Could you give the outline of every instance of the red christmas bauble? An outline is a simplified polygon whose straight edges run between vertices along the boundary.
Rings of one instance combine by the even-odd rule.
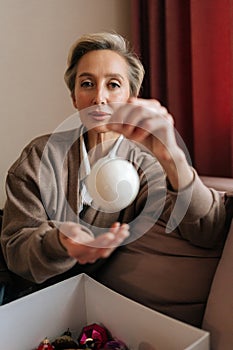
[[[47,337],[40,343],[39,347],[35,350],[53,350],[55,349],[54,346],[50,345],[52,344],[50,343],[48,338]]]

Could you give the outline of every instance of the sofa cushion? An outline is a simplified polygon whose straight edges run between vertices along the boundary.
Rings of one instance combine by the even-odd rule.
[[[201,178],[205,185],[210,188],[213,188],[220,192],[231,192],[233,189],[233,178],[216,177],[210,176],[201,176]]]
[[[216,350],[233,350],[233,248],[233,220],[231,220],[231,225],[225,244],[221,259],[218,265],[211,288],[203,320],[203,328],[211,333],[211,349]],[[233,217],[233,193],[227,196],[226,206],[228,214],[228,218]]]

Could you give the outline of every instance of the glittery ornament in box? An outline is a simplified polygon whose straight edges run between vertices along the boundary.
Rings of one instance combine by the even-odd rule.
[[[34,350],[41,341],[47,337],[52,340],[69,328],[72,333],[73,337],[77,339],[84,326],[94,323],[103,324],[117,339],[122,340],[132,350],[209,350],[209,333],[170,318],[126,298],[100,284],[84,274],[71,278],[0,307],[0,349],[15,350]]]

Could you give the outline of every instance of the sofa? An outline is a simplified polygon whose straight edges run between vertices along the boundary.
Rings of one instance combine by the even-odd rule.
[[[221,257],[216,258],[216,265],[213,270],[214,272],[209,282],[210,287],[208,290],[207,301],[204,306],[205,306],[201,327],[211,333],[211,350],[227,350],[233,349],[233,272],[233,253],[231,250],[233,239],[233,225],[232,221],[233,213],[233,178],[227,178],[203,176],[201,180],[209,187],[218,190],[222,195],[226,205],[227,213],[227,229],[228,233]],[[40,286],[31,285],[9,271],[3,259],[0,254],[0,296],[5,303],[17,298],[28,294],[42,288],[47,287],[46,283]],[[90,271],[90,275],[95,278],[95,274]],[[62,279],[69,277],[69,274],[65,276],[61,276]],[[7,297],[4,297],[5,290],[7,290]],[[55,279],[55,283],[60,281]],[[49,281],[50,284],[54,281]],[[87,269],[86,273],[89,274]],[[135,301],[140,301],[140,299]]]
[[[209,294],[202,324],[202,328],[210,332],[211,338],[211,350],[233,350],[233,248],[233,200],[233,179],[203,177],[203,181],[210,187],[213,187],[222,192],[226,192],[228,197],[228,202],[226,203],[228,215],[228,221],[229,229],[220,261],[219,262],[211,286]]]

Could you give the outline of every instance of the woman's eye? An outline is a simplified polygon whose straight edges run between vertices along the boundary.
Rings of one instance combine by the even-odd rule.
[[[112,89],[120,88],[121,87],[120,83],[116,82],[110,82],[109,85]]]
[[[81,83],[81,87],[88,88],[93,86],[93,83],[90,81],[84,81],[82,82]]]

